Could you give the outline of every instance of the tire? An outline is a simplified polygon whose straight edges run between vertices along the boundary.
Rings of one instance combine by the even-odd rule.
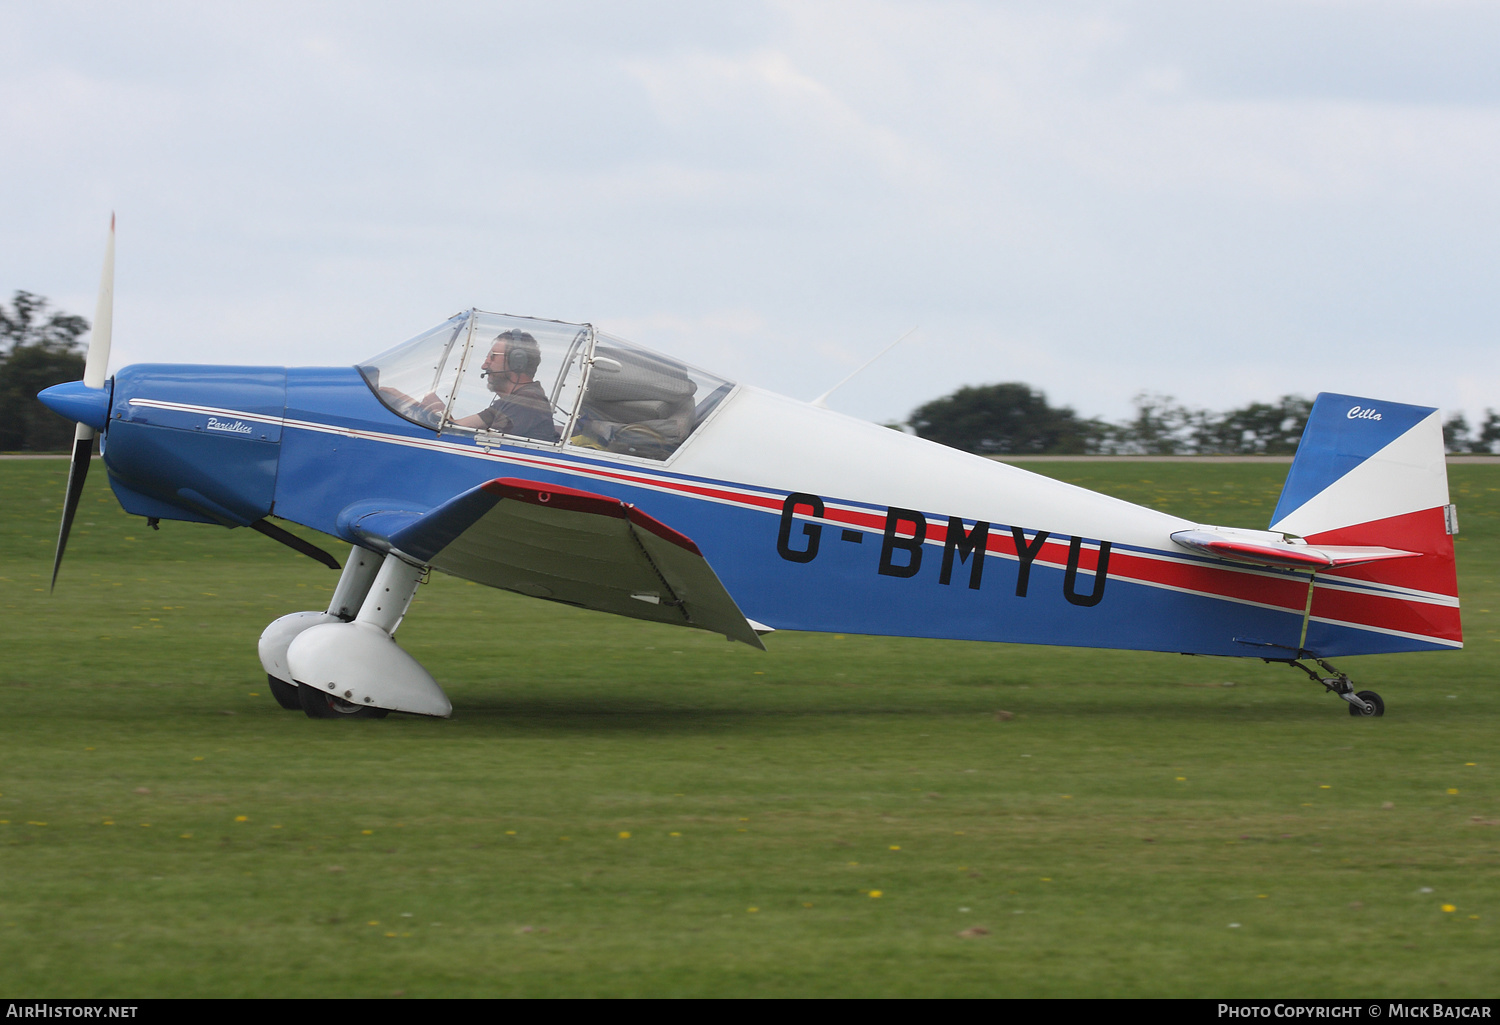
[[[1382,717],[1385,709],[1383,701],[1377,693],[1372,691],[1359,691],[1356,696],[1373,706],[1373,711],[1367,712],[1363,711],[1357,706],[1353,704],[1348,705],[1350,715],[1357,717]]]
[[[288,683],[268,674],[267,679],[274,698],[281,707],[288,710],[302,710],[302,705],[298,692],[300,688],[293,684]]]
[[[335,696],[305,685],[301,685],[296,688],[301,708],[309,718],[320,719],[378,719],[386,717],[390,710],[371,706],[356,705]]]

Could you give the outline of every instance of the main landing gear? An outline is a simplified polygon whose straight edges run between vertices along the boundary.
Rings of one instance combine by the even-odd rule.
[[[274,696],[282,707],[300,710],[315,719],[382,718],[392,710],[441,717],[451,715],[451,704],[431,675],[392,640],[426,571],[392,554],[382,555],[354,546],[326,612],[296,612],[270,623],[259,640],[259,654]]]
[[[1340,672],[1323,659],[1315,656],[1309,656],[1329,676],[1323,676],[1299,659],[1286,660],[1287,664],[1303,671],[1315,682],[1324,686],[1325,690],[1341,697],[1348,703],[1349,715],[1357,717],[1382,717],[1385,709],[1383,701],[1377,693],[1369,690],[1356,692],[1347,674]]]

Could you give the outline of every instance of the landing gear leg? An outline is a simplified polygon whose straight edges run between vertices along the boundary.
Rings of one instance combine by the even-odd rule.
[[[1336,694],[1348,703],[1350,715],[1358,717],[1379,717],[1384,715],[1384,702],[1375,691],[1356,691],[1347,674],[1340,672],[1323,659],[1312,655],[1312,660],[1328,675],[1324,676],[1298,659],[1288,660],[1287,664],[1303,671],[1315,682],[1320,684],[1329,692]]]
[[[372,586],[382,562],[382,556],[355,545],[348,558],[327,610],[323,612],[305,611],[281,617],[267,627],[259,640],[258,651],[274,697],[283,708],[301,710],[302,706],[297,687],[287,663],[287,652],[291,644],[300,634],[313,627],[329,623],[349,622],[355,618]]]

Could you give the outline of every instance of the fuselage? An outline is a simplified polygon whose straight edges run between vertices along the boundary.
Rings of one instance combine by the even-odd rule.
[[[243,526],[272,515],[357,543],[351,523],[370,508],[422,513],[487,480],[506,476],[568,487],[625,500],[693,540],[747,617],[772,628],[1089,646],[1278,658],[1306,649],[1324,656],[1455,647],[1457,619],[1428,622],[1403,612],[1410,603],[1357,576],[1317,581],[1322,613],[1304,627],[1309,574],[1233,565],[1192,553],[1169,538],[1194,523],[747,386],[730,388],[667,458],[649,458],[568,444],[440,430],[397,415],[357,369],[135,365],[115,374],[103,449],[112,487],[127,511],[141,516]]]

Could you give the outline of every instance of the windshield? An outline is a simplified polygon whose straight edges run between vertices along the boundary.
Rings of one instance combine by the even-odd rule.
[[[494,435],[552,444],[558,443],[575,416],[584,362],[592,341],[591,326],[517,317],[469,310],[357,367],[383,403],[401,416],[444,433],[481,438]]]
[[[491,438],[555,445],[567,440],[573,446],[662,461],[674,453],[733,388],[731,382],[612,336],[597,334],[590,325],[509,316],[469,310],[357,367],[382,403],[400,416],[446,435],[471,438],[482,444]]]

